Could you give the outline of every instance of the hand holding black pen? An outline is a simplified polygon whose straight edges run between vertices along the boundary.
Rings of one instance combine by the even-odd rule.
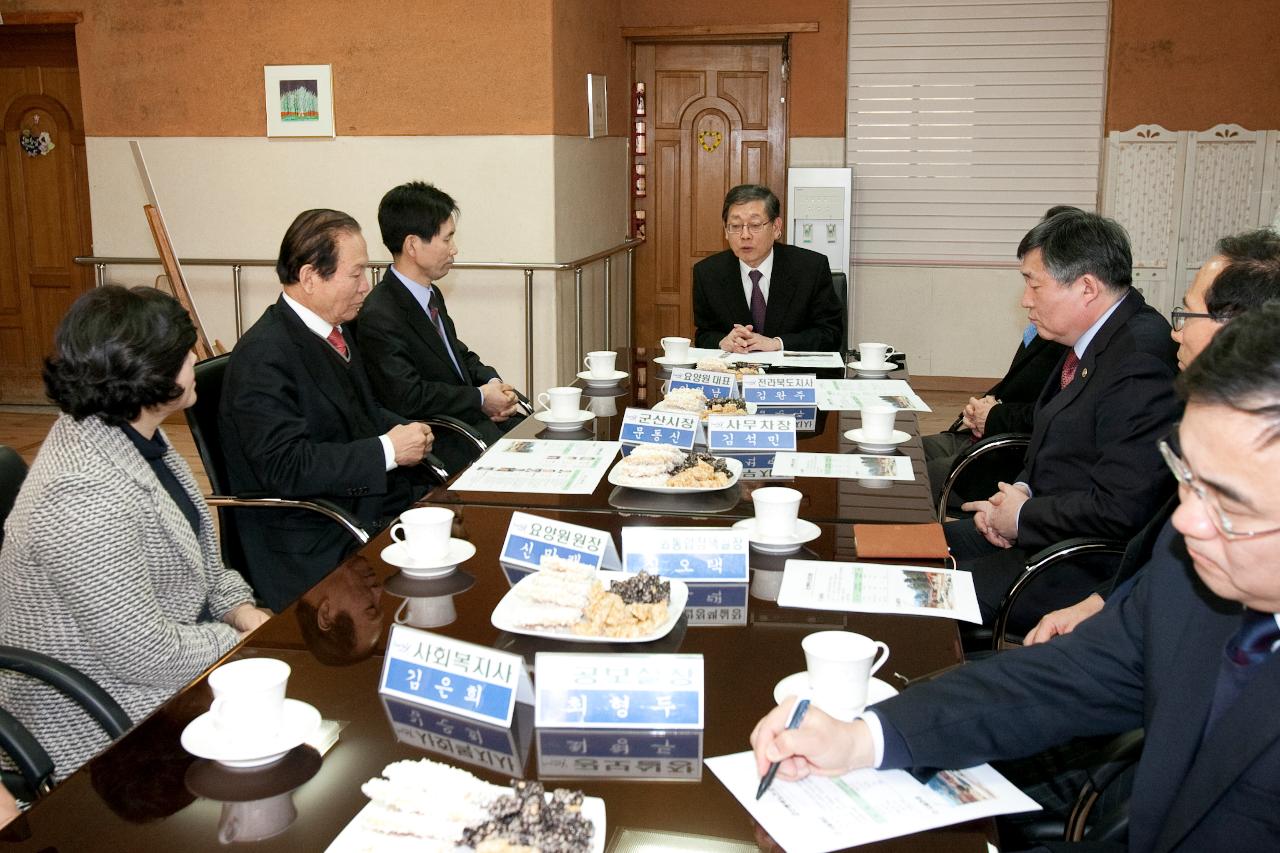
[[[796,703],[786,727],[787,730],[797,729],[801,725],[810,703],[808,699],[801,699]],[[781,762],[772,762],[761,780],[755,799],[759,800],[767,790],[773,781]]]

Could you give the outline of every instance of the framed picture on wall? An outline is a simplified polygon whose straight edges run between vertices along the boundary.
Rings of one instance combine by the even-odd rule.
[[[266,132],[268,137],[335,137],[331,65],[291,65],[286,66],[264,66],[266,113]]]

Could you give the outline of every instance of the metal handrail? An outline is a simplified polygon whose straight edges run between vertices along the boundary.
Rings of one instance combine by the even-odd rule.
[[[626,300],[627,310],[626,334],[630,343],[634,279],[634,249],[643,242],[643,238],[627,238],[618,244],[587,256],[566,262],[540,262],[460,261],[453,264],[452,269],[473,270],[518,270],[523,271],[525,328],[525,389],[533,389],[533,275],[534,271],[574,272],[575,286],[575,365],[583,362],[585,345],[582,318],[583,267],[597,261],[604,260],[603,292],[604,321],[604,349],[612,349],[611,315],[612,299],[611,289],[612,257],[625,251],[627,256]],[[246,267],[275,267],[277,261],[262,259],[182,258],[178,262],[185,266],[230,266],[232,273],[234,321],[237,340],[243,333],[241,270]],[[76,256],[73,261],[80,266],[94,266],[96,287],[106,283],[107,265],[160,265],[158,257]],[[390,260],[372,261],[368,268],[372,283],[377,284]]]

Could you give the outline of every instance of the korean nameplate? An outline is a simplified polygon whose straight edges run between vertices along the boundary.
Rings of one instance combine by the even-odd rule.
[[[686,450],[691,450],[701,429],[700,417],[693,413],[654,411],[629,407],[625,411],[619,434],[619,439],[627,453],[627,447],[645,443],[668,444]]]
[[[734,374],[714,371],[702,371],[686,368],[677,368],[672,371],[668,386],[672,390],[685,387],[701,389],[708,400],[731,398],[737,396],[737,381]]]
[[[391,627],[379,689],[380,693],[401,698],[454,714],[506,727],[511,725],[514,707],[517,702],[533,702],[533,693],[522,657],[401,625]]]
[[[642,571],[667,577],[677,578],[688,583],[708,582],[719,583],[749,581],[749,540],[743,531],[732,528],[690,527],[627,527],[622,530],[623,570],[632,574]]]
[[[757,414],[727,416],[721,415],[710,415],[707,420],[708,440],[708,450],[713,454],[749,454],[759,452],[775,453],[781,450],[796,450],[796,420],[789,415]]]
[[[696,654],[589,654],[538,652],[535,658],[536,683],[535,724],[538,728],[597,728],[702,729],[704,725],[703,657]]]
[[[811,374],[775,374],[771,375],[745,375],[742,380],[744,402],[770,406],[817,406],[816,376]]]
[[[551,520],[516,511],[512,516],[500,555],[501,562],[536,570],[544,556],[551,556],[597,568],[620,569],[618,554],[611,535],[603,531],[564,522]]]

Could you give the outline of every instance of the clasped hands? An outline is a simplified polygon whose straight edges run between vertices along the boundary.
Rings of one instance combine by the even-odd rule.
[[[482,410],[492,422],[499,423],[505,421],[518,411],[519,403],[514,387],[495,378],[480,387],[483,399]]]
[[[999,491],[987,500],[966,502],[961,508],[975,513],[973,520],[978,531],[993,545],[999,548],[1009,548],[1017,538],[1019,512],[1021,507],[1029,498],[1029,494],[1018,484],[1010,484],[1001,481],[998,485]]]
[[[991,395],[987,395],[981,398],[971,398],[963,410],[961,416],[963,426],[970,431],[975,438],[982,438],[985,432],[986,421],[990,411],[994,406],[998,405],[1000,401]]]
[[[742,353],[772,351],[780,350],[782,346],[780,339],[772,338],[756,333],[751,325],[745,325],[734,324],[732,330],[720,341],[719,346],[723,351],[731,353]]]

